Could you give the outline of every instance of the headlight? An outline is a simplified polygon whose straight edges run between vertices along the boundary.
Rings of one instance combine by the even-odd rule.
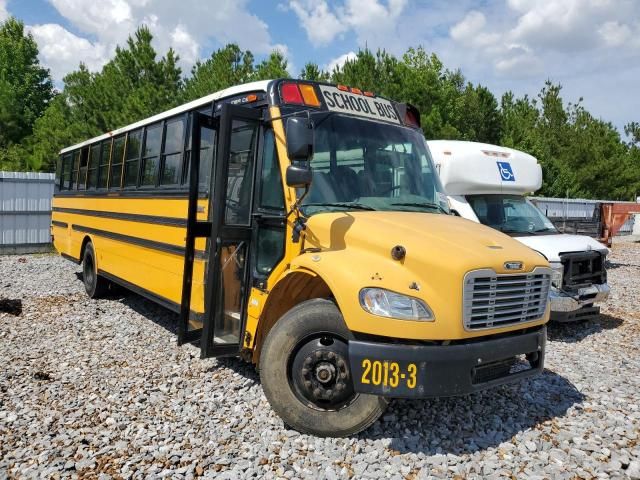
[[[552,273],[551,278],[552,284],[555,288],[560,289],[562,288],[563,280],[564,267],[561,263],[555,262],[549,262],[552,269]]]
[[[430,321],[434,321],[434,316],[427,304],[422,300],[387,290],[378,288],[363,288],[360,292],[359,296],[360,304],[364,310],[374,315],[405,320]]]

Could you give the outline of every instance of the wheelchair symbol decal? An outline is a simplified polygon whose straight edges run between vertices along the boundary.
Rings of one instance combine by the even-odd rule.
[[[509,162],[497,162],[498,170],[499,168],[500,175],[503,181],[515,181],[515,177],[511,166]]]

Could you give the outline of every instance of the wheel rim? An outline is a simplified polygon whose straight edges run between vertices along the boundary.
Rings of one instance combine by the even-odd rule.
[[[348,347],[346,342],[332,334],[327,333],[300,342],[290,358],[288,372],[288,380],[293,392],[301,402],[314,409],[324,411],[336,411],[346,407],[354,401],[357,395],[354,391],[348,361]]]

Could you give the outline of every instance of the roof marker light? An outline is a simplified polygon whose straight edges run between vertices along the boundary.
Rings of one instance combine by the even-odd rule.
[[[364,91],[363,94],[368,97],[373,97],[376,95],[373,92],[369,91]]]
[[[353,87],[350,89],[352,93],[360,95],[362,95],[362,90],[361,90],[358,88]]]
[[[339,90],[343,91],[347,91],[349,90],[349,86],[348,88],[347,86],[338,84],[337,87]]]

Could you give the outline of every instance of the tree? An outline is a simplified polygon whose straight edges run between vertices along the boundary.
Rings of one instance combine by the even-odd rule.
[[[330,77],[329,73],[323,71],[319,68],[317,64],[309,62],[310,63],[306,63],[303,69],[300,73],[299,78],[302,79],[312,81],[328,82]]]
[[[40,66],[38,59],[38,47],[31,34],[25,34],[23,22],[10,17],[7,21],[0,25],[0,148],[5,148],[9,145],[19,143],[31,133],[35,121],[43,112],[54,95],[53,87],[48,70]]]
[[[252,77],[252,80],[264,80],[280,78],[288,78],[290,76],[287,70],[288,63],[283,54],[280,51],[276,50],[269,55],[269,57],[258,64]]]
[[[199,98],[231,86],[251,81],[254,71],[254,57],[250,51],[242,51],[237,44],[229,44],[224,47],[212,53],[211,57],[203,62],[197,61],[191,71],[191,77],[185,80],[182,96],[184,102]]]
[[[99,73],[92,73],[82,63],[77,71],[71,73],[63,79],[64,89],[36,123],[33,136],[28,143],[30,168],[51,170],[55,164],[58,149],[73,143],[126,125],[166,110],[178,104],[182,88],[181,69],[177,66],[178,58],[171,48],[160,60],[151,44],[153,38],[147,27],[141,27],[128,39],[126,48],[118,47],[113,59],[107,63]]]

